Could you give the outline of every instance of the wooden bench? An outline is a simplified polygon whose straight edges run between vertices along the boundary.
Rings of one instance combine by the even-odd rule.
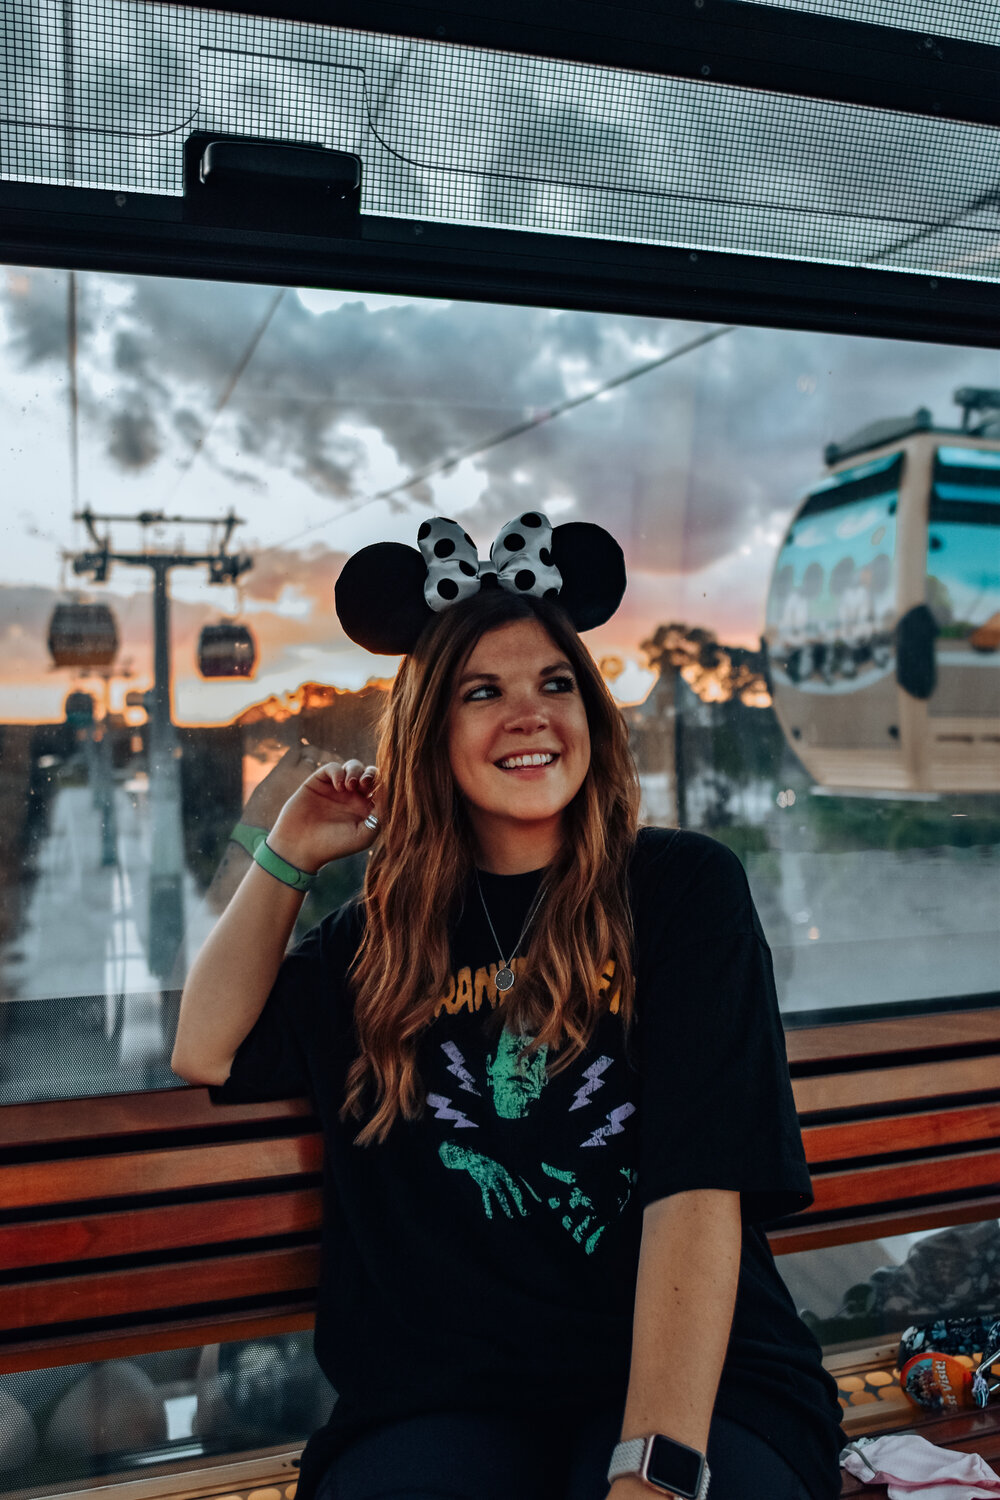
[[[317,1277],[322,1142],[305,1101],[215,1108],[202,1088],[80,1101],[8,1105],[0,1115],[0,1374],[301,1330],[312,1322]],[[1000,1212],[1000,1003],[924,1016],[790,1030],[786,1042],[816,1197],[813,1209],[770,1231],[776,1254],[988,1219]],[[1000,1421],[992,1411],[939,1421],[920,1418],[921,1429],[934,1439],[999,1457]],[[912,1408],[871,1405],[844,1415],[851,1434],[914,1422]],[[846,1479],[845,1496],[869,1492]]]

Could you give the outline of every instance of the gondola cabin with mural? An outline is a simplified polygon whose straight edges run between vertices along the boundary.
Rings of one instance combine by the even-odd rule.
[[[830,789],[900,792],[983,792],[1000,790],[1000,391],[963,388],[954,393],[964,415],[960,428],[936,427],[926,408],[907,419],[877,422],[825,451],[829,475],[811,490],[786,531],[768,595],[766,636],[776,714],[793,749],[819,785]]]

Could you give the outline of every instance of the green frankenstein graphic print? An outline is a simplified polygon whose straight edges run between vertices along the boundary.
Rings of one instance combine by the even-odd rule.
[[[525,1218],[537,1208],[557,1213],[561,1225],[586,1254],[592,1254],[607,1226],[608,1218],[582,1189],[575,1171],[540,1160],[538,1176],[533,1183],[522,1173],[515,1173],[490,1156],[449,1138],[441,1142],[437,1153],[445,1168],[466,1174],[480,1191],[483,1212],[490,1221],[497,1212],[509,1219]],[[486,1057],[486,1080],[493,1111],[500,1121],[524,1120],[549,1083],[546,1046],[531,1049],[532,1038],[503,1029],[493,1054]],[[603,1146],[609,1137],[623,1133],[624,1123],[636,1110],[630,1101],[608,1110],[606,1120],[579,1142],[579,1149]],[[583,1069],[583,1080],[568,1107],[569,1112],[584,1108],[603,1085],[601,1076],[611,1065],[612,1059],[603,1055]],[[454,1131],[480,1128],[477,1122],[469,1117],[470,1103],[463,1099],[466,1109],[454,1108],[450,1097],[428,1092],[427,1099],[437,1119],[450,1122]],[[440,1046],[449,1061],[448,1071],[456,1079],[462,1092],[483,1099],[460,1048],[451,1040]],[[621,1214],[636,1183],[636,1173],[629,1168],[621,1167],[622,1189],[614,1208]]]

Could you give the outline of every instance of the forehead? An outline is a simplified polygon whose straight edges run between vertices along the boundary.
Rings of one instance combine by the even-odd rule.
[[[525,668],[539,670],[564,658],[565,654],[538,619],[523,619],[509,622],[485,633],[474,645],[463,667],[463,673],[476,672],[499,674],[506,670]]]

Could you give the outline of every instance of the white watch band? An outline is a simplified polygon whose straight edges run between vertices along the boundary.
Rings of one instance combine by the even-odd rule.
[[[617,1478],[627,1475],[635,1475],[644,1479],[648,1452],[654,1440],[653,1435],[619,1442],[613,1452],[607,1476],[608,1484],[613,1483]],[[707,1461],[704,1466],[696,1500],[706,1500],[710,1477]],[[665,1490],[660,1486],[648,1481],[650,1488],[657,1489],[660,1493],[669,1496],[672,1492]]]
[[[607,1476],[609,1484],[619,1477],[632,1474],[640,1474],[642,1470],[648,1438],[636,1438],[618,1443],[613,1453]]]

